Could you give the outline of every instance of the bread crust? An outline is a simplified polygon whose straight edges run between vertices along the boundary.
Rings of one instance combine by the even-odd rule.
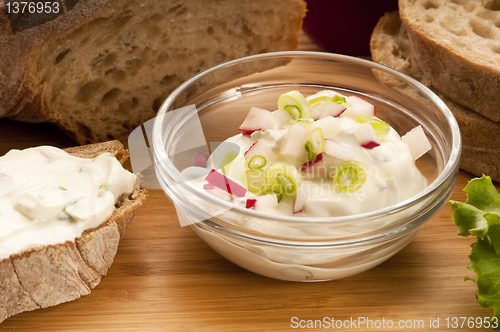
[[[408,35],[416,62],[435,88],[457,103],[470,108],[496,122],[500,121],[500,100],[497,95],[500,90],[500,57],[492,48],[500,46],[495,40],[499,38],[500,34],[492,34],[498,29],[486,15],[485,1],[476,0],[466,2],[442,0],[424,1],[418,0],[399,0],[399,9],[401,20],[406,27]],[[464,26],[453,27],[445,22],[454,14],[462,22]],[[481,33],[479,28],[474,28],[474,22],[476,26],[483,23],[485,31]],[[478,49],[471,51],[471,44]],[[492,36],[485,35],[491,29]],[[472,27],[467,26],[469,21]]]
[[[500,123],[491,120],[473,110],[459,104],[448,98],[436,88],[421,70],[414,56],[413,45],[408,39],[406,26],[402,25],[398,12],[386,13],[379,21],[373,31],[370,43],[372,58],[375,62],[385,65],[413,77],[426,85],[444,101],[455,117],[459,126],[462,137],[462,150],[460,162],[460,168],[473,174],[479,176],[486,174],[496,181],[500,183],[500,154],[494,147],[500,145],[500,136],[493,134],[500,131]]]
[[[134,191],[129,195],[122,195],[117,203],[118,207],[110,218],[95,228],[86,230],[82,235],[73,242],[69,241],[61,244],[47,246],[26,251],[9,257],[0,261],[0,323],[7,318],[19,313],[52,306],[73,300],[90,293],[91,289],[98,285],[102,277],[106,275],[117,251],[120,238],[124,235],[126,228],[147,198],[147,190],[139,188],[136,184]],[[65,149],[70,154],[84,158],[93,158],[101,153],[108,152],[115,156],[123,163],[128,158],[128,153],[118,141],[102,143]]]

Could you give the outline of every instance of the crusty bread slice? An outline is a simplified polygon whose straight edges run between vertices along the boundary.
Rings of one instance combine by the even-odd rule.
[[[401,21],[398,12],[392,12],[384,15],[379,21],[373,31],[370,44],[372,58],[375,62],[385,65],[417,79],[428,86],[442,99],[452,112],[457,120],[462,136],[463,146],[460,164],[461,168],[478,176],[485,174],[489,175],[496,181],[500,181],[500,153],[496,148],[500,143],[500,136],[495,134],[500,131],[500,123],[495,122],[457,103],[446,97],[430,84],[430,81],[420,69],[419,65],[415,59],[413,50],[406,31],[406,26]]]
[[[23,312],[53,306],[64,302],[71,301],[87,294],[96,286],[107,272],[112,263],[117,250],[119,241],[131,220],[145,201],[147,197],[147,190],[136,187],[132,193],[121,197],[116,205],[117,209],[109,219],[96,228],[87,230],[73,242],[68,242],[27,251],[9,257],[0,261],[0,322],[11,316]],[[66,149],[69,154],[85,158],[92,158],[104,152],[109,152],[122,162],[127,159],[128,153],[118,141],[102,143]]]
[[[169,93],[184,80],[205,69],[228,60],[254,54],[295,49],[298,43],[298,37],[305,11],[305,2],[301,0],[268,1],[264,0],[222,1],[178,0],[141,0],[139,6],[136,0],[82,0],[70,11],[54,20],[39,26],[13,34],[10,29],[5,5],[0,1],[0,105],[0,116],[8,116],[16,120],[32,122],[54,122],[81,144],[125,138],[137,126],[154,117],[158,108]]]
[[[474,110],[494,121],[500,121],[500,99],[498,95],[500,88],[500,1],[470,0],[399,0],[399,10],[401,19],[406,28],[414,57],[423,72],[435,88],[454,101]]]

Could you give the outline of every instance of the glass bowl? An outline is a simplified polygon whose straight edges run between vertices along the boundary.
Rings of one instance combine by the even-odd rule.
[[[383,262],[395,254],[411,241],[424,226],[446,203],[453,190],[456,181],[461,148],[461,139],[458,126],[451,112],[439,98],[422,84],[394,70],[367,60],[347,56],[317,52],[278,52],[247,57],[228,62],[204,71],[182,84],[165,100],[153,124],[152,141],[155,171],[162,188],[175,206],[181,225],[188,225],[213,249],[232,262],[248,270],[268,277],[285,280],[306,282],[339,279],[365,271]],[[340,217],[315,218],[287,217],[262,213],[216,198],[191,184],[180,172],[186,168],[195,165],[196,156],[201,152],[208,153],[220,142],[239,133],[238,128],[252,105],[274,111],[279,95],[296,89],[306,96],[325,89],[362,97],[375,105],[378,117],[387,122],[402,135],[417,125],[422,126],[432,146],[431,150],[417,160],[417,166],[427,179],[428,185],[424,190],[411,198],[388,207],[367,213]]]

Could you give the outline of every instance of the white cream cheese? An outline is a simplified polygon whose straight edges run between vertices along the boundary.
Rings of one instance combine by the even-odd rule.
[[[73,241],[86,230],[97,227],[111,216],[115,209],[115,203],[122,194],[133,192],[136,176],[124,169],[115,157],[108,153],[104,153],[93,159],[85,159],[72,156],[55,147],[43,146],[22,150],[12,150],[0,158],[0,260],[29,249]]]
[[[409,147],[403,142],[397,132],[392,127],[384,141],[378,147],[371,149],[362,148],[354,136],[354,131],[360,124],[349,118],[337,118],[343,130],[329,139],[345,146],[352,153],[348,160],[353,160],[367,166],[365,170],[367,177],[362,187],[354,193],[345,192],[337,193],[334,188],[331,175],[334,171],[344,160],[323,153],[323,166],[313,166],[309,172],[301,172],[304,181],[311,181],[313,187],[302,211],[294,213],[293,208],[295,196],[285,196],[277,207],[270,208],[265,212],[280,215],[293,215],[297,217],[328,217],[353,215],[372,211],[395,204],[411,197],[425,188],[428,183],[414,163]],[[236,158],[231,165],[228,173],[229,177],[242,182],[245,166],[243,155],[254,142],[258,140],[266,141],[276,152],[281,145],[286,132],[286,129],[269,129],[264,132],[258,130],[250,136],[239,134],[225,141],[237,144],[241,150],[240,158]],[[276,153],[277,161],[282,161],[292,165],[299,169],[304,163],[303,155],[293,159],[280,156]],[[253,193],[247,192],[246,198],[254,198]]]
[[[270,125],[264,130],[256,130],[250,134],[244,133],[228,138],[225,143],[233,143],[239,147],[239,155],[223,169],[228,177],[245,187],[245,173],[249,168],[245,154],[257,142],[271,149],[267,156],[267,165],[261,169],[268,171],[272,163],[285,163],[299,170],[302,185],[307,184],[307,188],[299,187],[297,191],[307,190],[304,206],[298,211],[295,204],[299,194],[285,195],[277,205],[267,208],[264,212],[271,214],[300,217],[329,217],[353,215],[378,210],[408,199],[427,187],[427,181],[416,166],[410,147],[405,143],[394,129],[371,114],[370,106],[375,107],[359,98],[345,97],[347,99],[345,111],[339,115],[306,121],[300,121],[300,125],[291,120],[284,125]],[[367,175],[360,189],[353,191],[338,191],[335,187],[335,170],[345,162],[352,162],[360,166]],[[315,127],[321,127],[324,134],[324,149],[321,162],[307,168],[303,167],[309,159],[304,145],[307,135]],[[370,123],[361,123],[358,116],[364,112],[370,115],[363,118],[378,121],[387,129],[382,136],[377,134],[376,138],[378,146],[368,148],[360,143],[359,135],[368,127],[376,135]],[[295,149],[284,154],[283,146],[292,125],[302,127],[305,134],[298,130],[298,135],[305,135]],[[196,178],[193,168],[185,170],[184,174],[190,179],[192,184],[201,189],[205,183],[204,178]],[[217,168],[226,153],[215,150],[211,158],[212,163],[206,169]],[[330,98],[338,94],[327,90],[305,98],[309,100],[325,96]],[[243,206],[246,199],[254,199],[258,196],[248,191],[243,199],[238,199]],[[327,148],[328,144],[335,153],[328,153]],[[219,147],[224,149],[224,143]]]

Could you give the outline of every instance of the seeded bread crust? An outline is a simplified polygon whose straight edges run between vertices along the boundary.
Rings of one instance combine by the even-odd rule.
[[[0,318],[0,322],[12,316],[22,312],[45,308],[73,300],[90,293],[91,289],[97,286],[110,267],[116,254],[119,242],[130,222],[147,198],[147,190],[136,187],[132,194],[120,197],[116,210],[109,219],[96,228],[87,230],[73,242],[68,242],[56,245],[46,246],[21,253],[0,261]],[[118,141],[104,143],[65,149],[70,154],[85,158],[93,158],[102,153],[109,152],[122,162],[127,159],[128,153]]]
[[[500,5],[499,1],[474,0],[399,0],[399,11],[401,19],[406,28],[415,59],[422,71],[434,87],[455,102],[472,109],[490,119],[496,122],[500,121],[500,100],[497,95],[500,90]]]
[[[5,5],[0,1],[0,101],[0,115],[27,122],[54,122],[71,137],[81,144],[125,138],[137,126],[154,117],[161,103],[174,88],[196,73],[228,60],[254,54],[295,49],[298,44],[298,36],[305,13],[305,2],[301,0],[266,1],[262,0],[222,1],[198,0],[140,0],[140,7],[135,0],[80,0],[72,10],[50,22],[13,34],[7,17]]]
[[[454,115],[458,123],[462,137],[462,151],[460,163],[460,168],[478,176],[486,174],[496,181],[500,181],[500,152],[496,148],[500,143],[500,135],[494,134],[500,131],[500,124],[489,119],[468,108],[461,105],[448,98],[435,88],[420,68],[414,56],[416,52],[412,50],[412,45],[408,37],[406,26],[401,21],[398,12],[391,12],[381,17],[373,31],[370,43],[371,54],[373,61],[387,66],[413,77],[429,87],[442,99]]]

